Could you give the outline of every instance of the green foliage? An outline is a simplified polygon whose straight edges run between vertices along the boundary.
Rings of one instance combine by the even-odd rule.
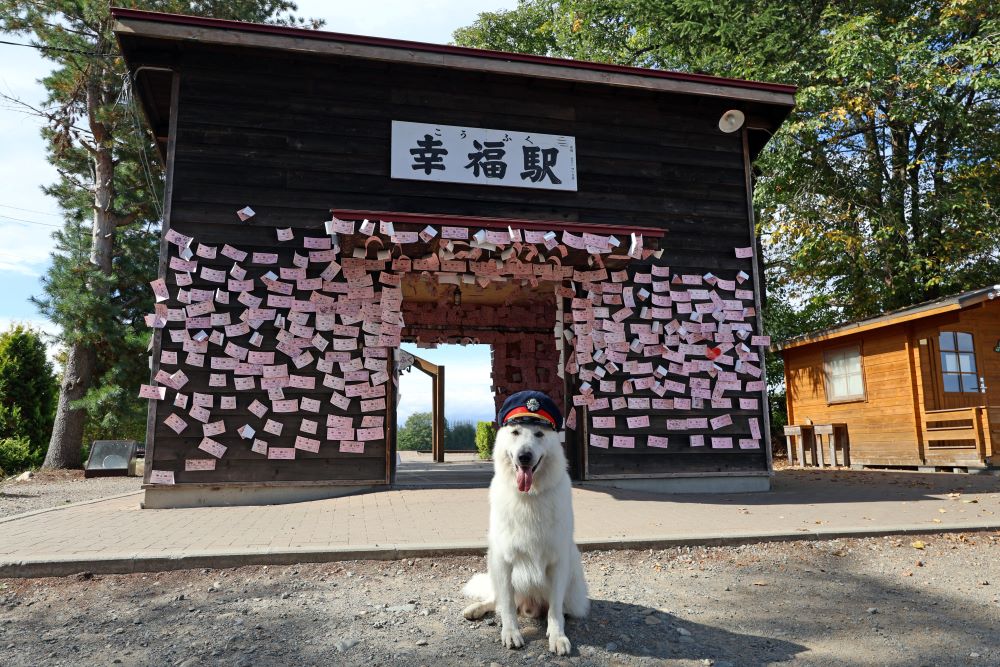
[[[810,308],[822,311],[827,321],[854,319],[1000,280],[1000,102],[999,51],[1000,13],[992,0],[872,0],[835,3],[823,0],[666,0],[639,3],[630,0],[523,0],[514,11],[482,14],[475,24],[454,33],[458,44],[797,84],[797,107],[758,160],[761,178],[754,193],[772,300],[794,294],[787,304],[811,321]]]
[[[490,421],[479,421],[476,427],[475,442],[478,453],[480,459],[487,460],[491,458],[496,436],[496,426],[494,422]]]
[[[46,356],[46,347],[40,333],[20,325],[15,325],[0,335],[0,439],[23,440],[29,444],[31,462],[38,464],[43,459],[48,442],[54,416],[56,387],[52,367]]]
[[[37,465],[35,458],[32,453],[30,443],[27,437],[20,436],[0,439],[0,478],[18,473]]]
[[[404,424],[399,430],[397,436],[397,449],[414,451],[419,450],[426,451],[432,448],[433,419],[432,412],[418,412],[410,415]]]
[[[55,68],[42,80],[48,94],[38,114],[48,122],[43,131],[49,159],[61,177],[44,191],[57,200],[66,217],[65,227],[56,232],[52,266],[43,279],[43,294],[35,299],[40,311],[60,327],[59,341],[72,351],[96,356],[94,375],[80,378],[88,393],[74,406],[87,408],[87,438],[143,437],[147,401],[137,398],[136,386],[149,379],[145,350],[149,337],[141,316],[153,306],[147,283],[157,272],[163,178],[154,143],[130,97],[131,78],[117,49],[109,3],[103,0],[54,0],[43,3],[26,0],[0,0],[0,32],[29,36]],[[294,17],[295,3],[284,0],[224,0],[208,3],[190,0],[150,0],[113,4],[149,10],[247,21],[319,27],[322,22]],[[59,447],[79,447],[79,443],[59,443]],[[25,108],[35,108],[34,101],[22,102]]]
[[[463,421],[448,425],[445,434],[445,447],[446,451],[452,451],[475,450],[476,446],[475,442],[476,428],[471,421]]]

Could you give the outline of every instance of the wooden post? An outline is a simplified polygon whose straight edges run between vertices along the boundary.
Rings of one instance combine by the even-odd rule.
[[[445,373],[445,366],[438,366],[438,371],[434,378],[433,383],[434,400],[433,401],[434,409],[433,440],[433,460],[438,463],[443,463],[445,459],[445,445],[444,441],[445,433],[444,397]]]

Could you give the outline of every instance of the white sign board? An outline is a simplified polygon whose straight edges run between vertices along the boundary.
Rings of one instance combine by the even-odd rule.
[[[577,191],[575,137],[456,126],[393,121],[391,134],[391,178],[401,179]]]

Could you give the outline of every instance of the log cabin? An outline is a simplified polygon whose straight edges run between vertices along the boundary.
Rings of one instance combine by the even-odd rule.
[[[788,425],[846,424],[852,467],[916,467],[922,470],[953,469],[980,471],[996,468],[1000,460],[1000,286],[993,286],[930,301],[861,321],[800,336],[775,345],[784,359]]]
[[[150,276],[158,304],[146,320],[153,329],[150,384],[139,390],[149,400],[145,507],[291,501],[392,485],[395,474],[395,376],[411,362],[399,343],[481,342],[492,345],[495,402],[525,387],[545,390],[564,407],[566,450],[574,480],[668,491],[758,491],[770,488],[771,459],[760,303],[761,270],[751,206],[753,161],[795,105],[793,86],[115,8],[116,32],[134,92],[165,166],[166,186],[159,275]]]

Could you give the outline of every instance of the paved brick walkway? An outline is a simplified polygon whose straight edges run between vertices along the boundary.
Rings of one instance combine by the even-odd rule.
[[[0,520],[0,576],[63,574],[82,571],[115,572],[310,560],[333,560],[479,551],[484,548],[488,517],[486,488],[392,490],[288,505],[152,510],[139,509],[140,493]],[[719,542],[902,532],[1000,528],[1000,477],[865,471],[821,472],[789,470],[777,473],[771,493],[712,495],[658,495],[590,487],[573,489],[577,541],[585,548]]]

